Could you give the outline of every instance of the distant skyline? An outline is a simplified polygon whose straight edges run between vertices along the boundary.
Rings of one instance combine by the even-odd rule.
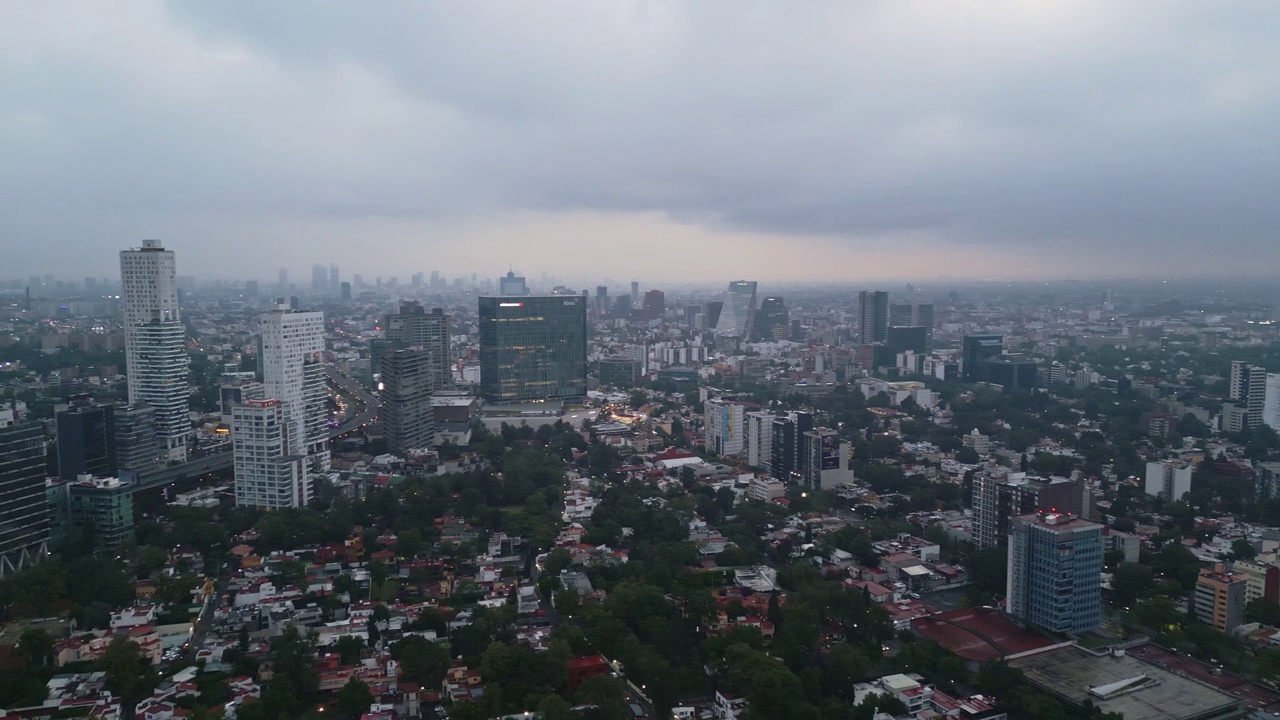
[[[1280,5],[1266,3],[788,2],[575,1],[351,4],[285,0],[262,4],[14,0],[0,5],[0,241],[5,275],[117,276],[118,251],[155,237],[177,253],[179,274],[270,281],[282,265],[305,287],[311,262],[338,263],[344,274],[407,278],[418,270],[495,277],[510,266],[567,278],[636,277],[653,284],[750,278],[760,283],[1274,277],[1280,264],[1280,206],[1270,198],[1279,178]]]

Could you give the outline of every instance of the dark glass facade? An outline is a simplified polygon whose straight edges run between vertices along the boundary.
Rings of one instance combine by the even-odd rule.
[[[484,297],[479,298],[479,332],[482,398],[490,402],[520,402],[544,400],[579,400],[585,397],[587,388],[586,333],[586,300],[583,296],[566,295],[562,296]]]
[[[45,439],[43,429],[38,426],[14,426],[0,429],[0,577],[4,577],[34,564],[47,553],[47,543],[49,535],[49,515],[45,487]]]
[[[75,480],[79,474],[90,474],[96,476],[115,477],[118,473],[114,431],[114,407],[110,405],[98,405],[89,400],[75,399],[70,407],[57,413],[56,418],[58,449],[58,477],[65,481]]]

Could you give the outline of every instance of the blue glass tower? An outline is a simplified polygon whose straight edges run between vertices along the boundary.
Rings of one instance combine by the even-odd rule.
[[[1007,609],[1009,613],[1028,624],[1050,632],[1080,634],[1097,628],[1101,622],[1101,576],[1103,564],[1102,526],[1067,513],[1042,512],[1015,518],[1011,524],[1008,549]]]

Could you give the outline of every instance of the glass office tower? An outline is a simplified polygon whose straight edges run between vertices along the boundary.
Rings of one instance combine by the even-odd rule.
[[[586,299],[579,295],[557,296],[495,296],[479,298],[479,332],[482,396],[486,401],[502,403],[550,400],[580,400],[586,396]]]

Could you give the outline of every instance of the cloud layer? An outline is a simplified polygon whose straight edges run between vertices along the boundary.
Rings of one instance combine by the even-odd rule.
[[[5,3],[0,8],[0,203],[14,272],[110,273],[115,250],[148,236],[163,236],[189,272],[270,278],[270,268],[333,261],[371,275],[437,268],[460,274],[513,262],[529,271],[684,279],[738,275],[770,279],[1265,274],[1280,266],[1280,206],[1270,198],[1280,172],[1277,143],[1280,7],[1270,3],[960,2],[378,2],[166,3]]]

